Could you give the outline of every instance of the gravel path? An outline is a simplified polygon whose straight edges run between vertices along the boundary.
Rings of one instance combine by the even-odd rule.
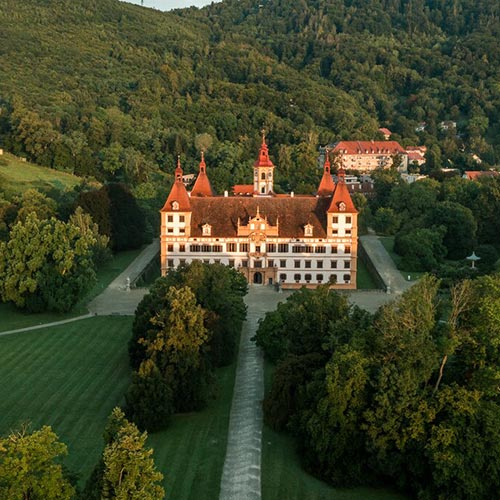
[[[238,357],[233,399],[231,408],[226,455],[221,483],[220,500],[252,500],[261,498],[261,457],[262,413],[261,406],[264,393],[264,378],[263,359],[260,350],[250,339],[255,333],[258,325],[258,320],[267,312],[275,309],[279,301],[285,300],[288,294],[279,294],[272,287],[259,286],[250,286],[249,294],[244,298],[248,308],[247,319],[243,327]]]

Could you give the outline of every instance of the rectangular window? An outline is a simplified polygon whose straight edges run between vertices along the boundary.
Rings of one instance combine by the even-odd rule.
[[[326,248],[323,246],[316,246],[315,249],[315,253],[323,254],[326,253]]]
[[[351,235],[351,229],[346,229],[345,232],[346,235]]]
[[[305,268],[309,268],[310,270],[311,266],[311,262],[310,260],[306,260],[305,263]]]
[[[168,267],[170,268],[174,267],[174,260],[172,259],[168,259]]]
[[[307,253],[313,253],[314,249],[313,246],[306,245],[304,251]]]
[[[344,261],[344,269],[350,269],[350,261]]]
[[[167,233],[172,234],[173,234],[174,230],[173,228],[167,228]]]
[[[270,244],[267,244],[267,252],[270,253],[275,253],[276,251],[276,244],[272,243],[268,243]]]
[[[190,251],[193,252],[200,252],[200,245],[196,244],[194,244],[190,246]]]
[[[347,246],[346,244],[344,252],[346,254],[350,254],[351,252],[351,248],[348,244]]]
[[[317,261],[317,267],[318,269],[322,269],[323,267],[323,261]]]
[[[281,275],[280,273],[280,280],[281,282],[285,282],[287,277],[286,274],[282,273]]]
[[[298,282],[296,283],[300,282],[301,278],[301,275],[299,274],[295,274],[294,277],[295,282]]]
[[[214,252],[222,252],[222,245],[213,245],[212,250]]]
[[[268,260],[268,267],[274,267],[274,260]]]
[[[255,251],[256,253],[260,253],[261,251],[261,249],[260,245],[255,247]]]
[[[179,228],[180,235],[181,234],[185,234],[185,228]]]
[[[338,216],[334,216],[332,219],[333,224],[338,224],[339,220]]]
[[[344,274],[343,278],[346,283],[349,283],[350,279],[350,274]]]
[[[336,246],[332,246],[331,252],[334,254],[337,254],[338,252],[338,247]]]
[[[174,250],[174,245],[172,244],[168,244],[167,247],[167,251],[169,252],[173,252]]]
[[[293,246],[292,247],[292,253],[301,253],[303,248],[303,247],[299,245],[295,245]]]
[[[242,252],[247,252],[249,251],[249,247],[248,243],[240,243],[239,247],[239,251]]]
[[[186,246],[183,244],[182,243],[179,247],[179,251],[181,252],[185,252],[186,250]]]
[[[185,217],[184,215],[180,215],[179,217],[179,221],[180,223],[184,223],[185,221]]]
[[[210,264],[210,260],[208,259],[204,259],[203,262],[205,264]]]
[[[228,252],[236,252],[236,243],[229,243],[228,242],[227,247]]]
[[[350,216],[347,216],[346,219],[346,224],[351,224],[352,220]]]
[[[280,267],[282,268],[286,267],[286,260],[280,260]]]
[[[300,262],[302,261],[298,260],[295,260],[294,263],[294,268],[300,268]]]
[[[289,251],[289,245],[287,244],[279,244],[278,247],[278,251],[281,253],[288,253]]]
[[[168,215],[167,218],[167,222],[172,223],[173,223],[173,217],[172,215]]]
[[[318,283],[321,283],[323,280],[324,279],[323,274],[317,274],[316,277]]]
[[[229,261],[229,265],[228,263],[229,267],[235,268],[234,267],[235,265],[235,261],[232,259],[230,259]]]
[[[202,244],[201,246],[201,250],[203,253],[207,253],[211,252],[211,246],[206,244]]]
[[[331,267],[332,269],[336,269],[337,267],[337,261],[332,260],[331,263]]]
[[[186,259],[180,259],[180,264],[181,266],[186,264]]]
[[[338,229],[333,229],[332,231],[332,235],[338,235]]]
[[[262,261],[254,261],[254,268],[262,268]]]
[[[214,263],[219,264],[220,264],[220,259],[214,259]]]
[[[241,265],[243,266],[241,267],[247,268],[248,266],[248,261],[246,260],[242,260]]]

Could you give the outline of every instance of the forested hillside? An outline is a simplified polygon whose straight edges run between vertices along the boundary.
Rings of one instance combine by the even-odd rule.
[[[389,127],[404,144],[427,144],[437,166],[450,162],[462,168],[470,166],[475,152],[486,166],[497,164],[500,153],[500,9],[497,0],[303,0],[295,2],[280,0],[227,0],[201,10],[189,9],[164,13],[112,0],[24,0],[2,0],[0,4],[0,146],[40,164],[108,180],[120,180],[154,190],[157,175],[172,168],[176,154],[181,154],[186,171],[195,171],[197,150],[206,148],[211,177],[217,190],[227,189],[231,184],[247,181],[262,126],[268,130],[272,156],[280,167],[277,181],[283,189],[307,190],[316,184],[316,157],[318,145],[340,139],[375,139],[379,125]],[[457,121],[458,130],[440,131],[439,123],[444,120]],[[419,122],[427,122],[426,131],[417,135],[414,129]]]

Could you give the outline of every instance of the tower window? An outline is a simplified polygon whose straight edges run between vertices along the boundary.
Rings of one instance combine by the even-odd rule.
[[[265,180],[266,179],[266,175],[267,174],[263,173],[261,175],[261,180]]]

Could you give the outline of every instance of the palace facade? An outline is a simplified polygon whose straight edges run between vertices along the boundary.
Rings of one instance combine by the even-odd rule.
[[[236,268],[253,284],[279,284],[284,288],[314,287],[328,282],[333,288],[356,289],[357,259],[357,213],[346,185],[344,171],[339,171],[335,185],[330,170],[330,161],[326,160],[316,196],[274,194],[274,166],[269,156],[267,144],[263,138],[258,158],[253,167],[253,184],[233,187],[233,195],[216,196],[211,187],[203,154],[198,175],[192,190],[188,192],[182,180],[183,174],[179,159],[175,173],[175,180],[161,212],[161,270],[163,276],[172,268],[198,260],[208,263],[220,263]]]

